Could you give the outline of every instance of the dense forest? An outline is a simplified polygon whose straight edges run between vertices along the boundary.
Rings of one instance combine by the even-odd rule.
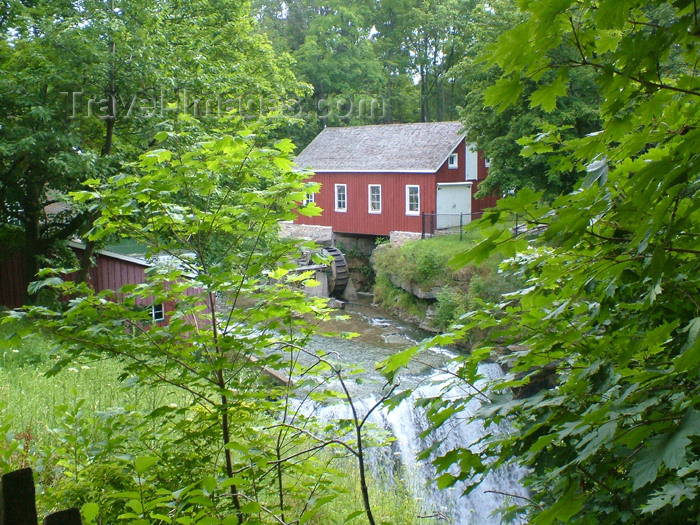
[[[1,312],[0,465],[2,472],[33,467],[41,513],[78,506],[85,524],[452,523],[472,509],[426,507],[404,471],[378,468],[379,457],[391,455],[393,438],[377,429],[374,416],[400,410],[410,398],[426,423],[421,435],[438,437],[411,461],[431,463],[431,486],[470,494],[494,479],[516,479],[517,490],[504,483],[486,491],[499,497],[492,523],[696,523],[700,514],[700,307],[699,106],[700,8],[695,0],[191,0],[0,0],[0,236],[4,258],[21,255],[24,308]],[[443,312],[444,332],[371,364],[382,378],[372,396],[360,399],[356,386],[364,380],[355,363],[344,361],[330,341],[354,339],[324,300],[302,294],[314,275],[296,271],[299,244],[279,236],[278,221],[320,213],[314,203],[299,205],[319,187],[294,168],[294,153],[311,141],[324,126],[460,120],[469,139],[492,161],[483,191],[503,194],[496,207],[467,227],[469,241],[448,263],[454,271],[488,264],[491,293],[469,298],[458,312]],[[146,282],[96,292],[88,276],[98,250],[126,239],[163,261],[147,270]],[[423,363],[427,353],[468,341],[468,348],[439,368],[444,382],[438,391],[401,383],[412,364]],[[473,443],[455,443],[447,437],[472,423],[483,431]],[[169,305],[168,323],[155,323],[151,304]],[[511,218],[516,214],[531,234],[514,235]],[[66,241],[78,239],[84,244],[78,253]],[[330,406],[336,418],[319,417]]]

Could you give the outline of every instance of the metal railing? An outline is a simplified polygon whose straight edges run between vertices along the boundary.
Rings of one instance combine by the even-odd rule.
[[[463,240],[464,227],[474,220],[480,219],[483,215],[484,211],[472,213],[459,213],[449,214],[427,213],[422,213],[422,225],[421,238],[425,238],[440,235],[459,234],[460,240]],[[514,226],[510,228],[514,237],[523,234],[538,234],[546,228],[540,224],[533,227],[516,214],[510,214],[509,220]]]
[[[483,215],[483,211],[471,213],[422,213],[422,223],[421,236],[423,239],[437,235],[443,235],[459,233],[461,241],[463,237],[464,226],[468,224],[473,220],[477,220]]]

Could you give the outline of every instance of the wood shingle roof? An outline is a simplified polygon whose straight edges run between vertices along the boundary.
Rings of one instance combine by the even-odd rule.
[[[438,122],[430,123],[397,124],[325,128],[298,156],[295,162],[299,168],[307,168],[319,172],[410,172],[431,173],[436,172],[464,137],[462,124],[458,122]]]

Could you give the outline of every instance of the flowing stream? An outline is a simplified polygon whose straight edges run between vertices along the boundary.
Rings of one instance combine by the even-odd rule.
[[[420,451],[438,441],[443,441],[436,451],[437,455],[458,447],[469,447],[476,452],[479,440],[485,433],[482,424],[465,421],[481,406],[478,398],[474,397],[463,412],[447,421],[439,430],[424,438],[419,436],[429,426],[422,408],[416,406],[416,401],[421,398],[441,396],[445,398],[468,395],[468,385],[446,388],[451,377],[449,371],[452,352],[436,347],[418,355],[402,374],[400,389],[410,388],[414,391],[392,411],[382,407],[374,411],[368,422],[395,437],[390,446],[370,448],[369,466],[380,472],[391,472],[396,479],[401,478],[421,505],[424,514],[437,514],[446,516],[446,523],[457,525],[495,525],[502,521],[493,512],[504,503],[505,494],[528,496],[519,481],[523,473],[516,468],[504,469],[490,475],[468,496],[461,496],[466,484],[460,482],[445,490],[439,490],[431,480],[435,477],[435,469],[429,461],[418,461],[416,457]],[[354,339],[315,338],[310,345],[314,350],[334,353],[341,363],[364,368],[359,384],[347,381],[348,386],[359,414],[364,415],[380,398],[384,381],[374,369],[376,363],[424,338],[427,334],[404,322],[387,316],[380,317],[377,311],[371,308],[352,305],[346,320],[330,328],[359,333]],[[326,420],[350,418],[350,407],[345,403],[311,407],[317,417]],[[487,378],[498,377],[503,373],[497,364],[486,364],[481,367],[481,374]]]

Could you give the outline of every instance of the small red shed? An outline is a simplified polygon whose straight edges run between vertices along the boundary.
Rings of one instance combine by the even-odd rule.
[[[299,216],[294,222],[301,224],[331,226],[334,232],[386,236],[392,231],[422,232],[428,229],[452,227],[481,216],[483,210],[495,204],[497,195],[478,199],[473,197],[488,172],[487,161],[466,142],[460,122],[438,122],[326,128],[300,153],[296,160],[297,167],[314,171],[312,180],[321,184],[320,192],[307,197],[324,210],[318,217]]]
[[[129,284],[141,284],[146,282],[146,271],[151,265],[144,258],[126,255],[107,250],[96,250],[95,255],[95,264],[90,267],[88,281],[91,287],[98,292],[105,290],[117,291],[123,286]],[[143,307],[151,309],[151,315],[155,323],[161,325],[168,323],[167,312],[172,311],[175,305],[164,303],[157,303],[150,301],[136,302]],[[69,245],[80,259],[85,248],[84,244],[74,241],[69,241]],[[74,280],[75,274],[65,275],[65,279]],[[121,294],[116,293],[116,300],[121,301]]]
[[[129,284],[141,284],[146,282],[146,271],[152,265],[143,258],[120,254],[107,250],[96,250],[95,255],[95,264],[90,268],[88,281],[93,289],[98,292],[105,290],[117,291],[123,286]],[[9,308],[18,308],[23,306],[25,293],[23,276],[24,264],[24,256],[20,251],[7,258],[0,258],[0,304]],[[159,303],[143,300],[143,308],[151,308],[151,314],[155,323],[160,325],[167,324],[169,320],[169,315],[175,308],[174,303]],[[82,256],[85,247],[81,242],[69,241],[68,244],[78,257]],[[186,295],[199,295],[201,290],[198,286],[186,289]],[[68,280],[74,280],[75,273],[62,276]],[[209,319],[205,318],[197,321],[207,323]]]

